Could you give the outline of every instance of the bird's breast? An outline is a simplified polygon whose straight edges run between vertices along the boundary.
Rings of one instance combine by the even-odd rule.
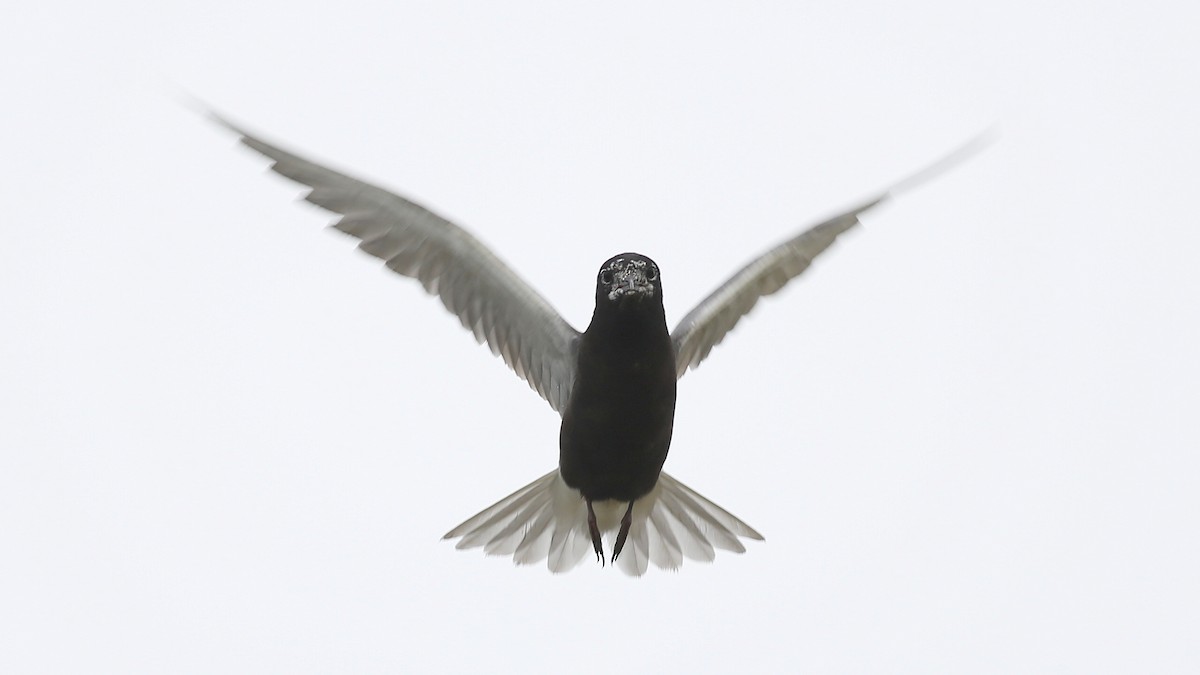
[[[560,470],[565,481],[591,499],[617,499],[630,502],[650,491],[655,485],[670,446],[676,393],[676,377],[673,348],[664,327],[661,336],[619,343],[609,340],[599,345],[585,338],[581,342],[571,397],[564,411],[560,437]]]

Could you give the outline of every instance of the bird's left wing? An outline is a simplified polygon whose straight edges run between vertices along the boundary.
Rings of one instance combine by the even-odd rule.
[[[688,369],[699,365],[761,298],[776,292],[807,269],[815,257],[831,246],[838,237],[858,223],[858,216],[886,199],[885,194],[811,228],[772,248],[749,263],[702,301],[680,321],[670,335],[676,350],[677,377],[682,377]]]
[[[342,216],[332,227],[360,239],[359,248],[385,261],[390,270],[419,280],[427,292],[438,296],[448,310],[455,314],[480,343],[484,342],[560,414],[567,402],[574,379],[574,353],[579,335],[543,298],[471,234],[421,206],[388,191],[314,163],[272,145],[213,114],[214,120],[241,136],[242,143],[273,160],[272,170],[312,189],[305,200]]]
[[[683,318],[670,335],[676,350],[677,377],[682,377],[688,370],[699,365],[761,298],[776,292],[807,269],[815,258],[831,246],[841,234],[858,224],[860,215],[884,202],[894,193],[925,181],[977,151],[991,140],[992,134],[983,134],[925,169],[894,185],[890,190],[827,220],[772,248],[752,261],[719,287]]]

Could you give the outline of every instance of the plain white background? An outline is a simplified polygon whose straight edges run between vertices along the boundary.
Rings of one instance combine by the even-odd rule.
[[[803,3],[455,4],[350,2],[43,3],[12,10],[0,30],[0,188],[4,216],[0,284],[0,670],[12,673],[756,672],[1005,673],[1195,672],[1200,666],[1200,543],[1197,536],[1200,235],[1196,214],[1200,62],[1194,3]],[[637,249],[661,264],[671,324],[751,256],[802,227],[879,190],[994,124],[1003,135],[985,154],[876,211],[785,292],[763,303],[681,386],[669,471],[767,535],[745,553],[635,579],[589,564],[561,577],[438,541],[448,528],[555,465],[558,417],[413,283],[382,271],[283,180],[264,173],[266,163],[179,102],[184,91],[200,97],[270,139],[402,192],[473,230],[581,330],[590,318],[594,269],[612,253]]]

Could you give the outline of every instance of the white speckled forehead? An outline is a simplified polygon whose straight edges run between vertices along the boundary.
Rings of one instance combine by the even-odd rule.
[[[646,294],[653,295],[658,290],[654,281],[657,277],[657,267],[650,259],[619,256],[609,260],[601,270],[601,283],[609,286],[607,295],[610,300],[614,301],[629,293]],[[606,273],[611,276],[608,280],[604,278]]]
[[[624,268],[632,265],[638,268],[644,268],[648,266],[656,266],[655,262],[648,257],[636,252],[624,252],[613,256],[603,263],[600,269],[605,270],[614,271],[620,268]]]
[[[607,268],[612,271],[622,270],[631,268],[640,269],[644,269],[649,265],[648,261],[636,259],[619,257],[611,261]]]

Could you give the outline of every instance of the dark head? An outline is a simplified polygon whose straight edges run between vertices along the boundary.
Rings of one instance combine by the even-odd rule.
[[[598,307],[609,303],[623,306],[633,303],[639,304],[649,301],[662,306],[660,273],[657,264],[647,257],[636,253],[623,253],[611,258],[602,265],[597,276],[597,286],[596,301]]]

